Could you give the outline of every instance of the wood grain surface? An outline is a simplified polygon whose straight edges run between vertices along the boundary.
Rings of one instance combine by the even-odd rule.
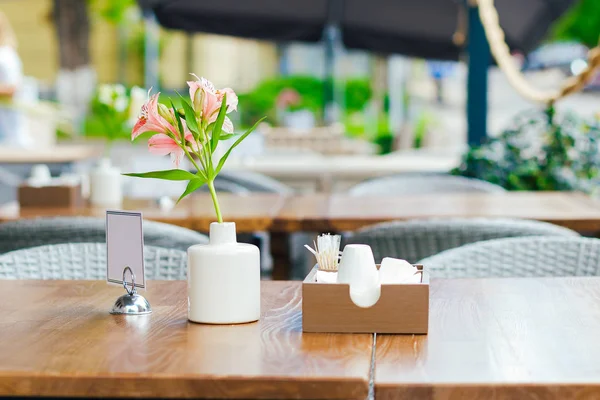
[[[376,335],[375,399],[414,399],[418,400],[459,399],[517,399],[522,400],[557,399],[600,399],[600,278],[543,278],[459,280],[431,280],[430,333],[426,336],[406,336]]]
[[[277,194],[254,194],[246,196],[223,193],[219,195],[220,208],[226,221],[236,222],[237,233],[269,230],[275,218],[284,204],[285,198]],[[210,223],[216,220],[213,204],[210,195],[198,193],[187,198],[171,210],[165,211],[159,208],[157,202],[147,199],[124,199],[121,209],[141,211],[146,219],[168,223],[208,233]],[[87,206],[79,208],[20,208],[16,202],[0,206],[0,221],[8,221],[23,218],[30,218],[56,216],[82,216],[105,217],[105,208]]]
[[[328,217],[331,224],[330,229],[339,231],[352,230],[375,223],[392,220],[406,220],[418,218],[447,217],[488,217],[523,218],[549,222],[568,227],[578,231],[593,231],[600,230],[600,203],[585,194],[574,192],[507,192],[505,193],[473,193],[403,196],[351,197],[347,195],[332,195],[329,202]]]
[[[523,218],[550,222],[579,231],[600,231],[600,202],[584,194],[575,192],[509,192],[505,193],[466,193],[462,194],[354,197],[343,194],[314,194],[291,196],[283,196],[278,194],[258,193],[243,196],[227,193],[219,194],[220,204],[225,220],[236,222],[238,232],[270,231],[291,233],[299,231],[336,232],[353,230],[384,221],[439,217],[490,217]],[[187,198],[170,211],[161,211],[155,201],[126,199],[122,209],[141,210],[148,219],[169,223],[205,232],[215,219],[212,201],[208,194],[200,193]],[[14,203],[0,207],[0,221],[58,215],[67,216],[77,215],[94,216],[104,216],[105,209],[92,207],[74,208],[20,208]]]
[[[0,281],[0,396],[20,396],[158,398],[305,398],[365,399],[367,395],[372,352],[372,335],[303,334],[301,327],[301,284],[297,282],[262,282],[262,313],[260,322],[234,326],[203,325],[190,323],[186,320],[187,302],[185,282],[149,282],[149,289],[145,294],[155,311],[149,316],[112,316],[107,312],[124,289],[96,281]]]

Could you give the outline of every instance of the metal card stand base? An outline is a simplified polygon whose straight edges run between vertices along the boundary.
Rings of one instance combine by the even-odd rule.
[[[152,313],[151,307],[148,301],[142,296],[137,293],[135,286],[135,275],[129,266],[124,268],[123,275],[123,286],[127,292],[127,294],[120,296],[116,301],[110,313],[110,314],[123,315],[144,315]],[[129,271],[131,275],[131,289],[128,288],[128,284],[126,280],[126,272]]]

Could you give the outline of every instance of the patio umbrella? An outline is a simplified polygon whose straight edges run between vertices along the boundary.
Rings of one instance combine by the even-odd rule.
[[[465,3],[461,0],[243,0],[139,0],[142,7],[153,9],[159,23],[165,27],[193,32],[202,32],[276,41],[293,41],[314,42],[322,39],[325,26],[333,24],[340,28],[343,43],[347,48],[367,50],[384,53],[396,53],[417,57],[454,60],[459,58],[462,49],[451,40],[459,24],[459,15]],[[552,22],[568,8],[573,0],[498,0],[496,4],[509,46],[513,49],[526,53],[534,48],[543,38]]]

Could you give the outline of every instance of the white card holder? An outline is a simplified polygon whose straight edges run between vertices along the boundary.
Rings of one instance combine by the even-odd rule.
[[[136,212],[113,210],[108,210],[106,214],[107,271],[107,282],[111,283],[122,284],[127,293],[117,299],[110,313],[112,314],[139,315],[149,314],[153,311],[148,301],[142,296],[138,294],[136,288],[145,288],[144,264],[143,221],[142,212]],[[129,281],[127,278],[129,273]]]

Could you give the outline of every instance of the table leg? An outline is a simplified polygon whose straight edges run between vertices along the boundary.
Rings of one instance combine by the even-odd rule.
[[[288,280],[290,276],[291,263],[290,250],[290,234],[285,232],[271,232],[271,251],[273,259],[272,280]]]

